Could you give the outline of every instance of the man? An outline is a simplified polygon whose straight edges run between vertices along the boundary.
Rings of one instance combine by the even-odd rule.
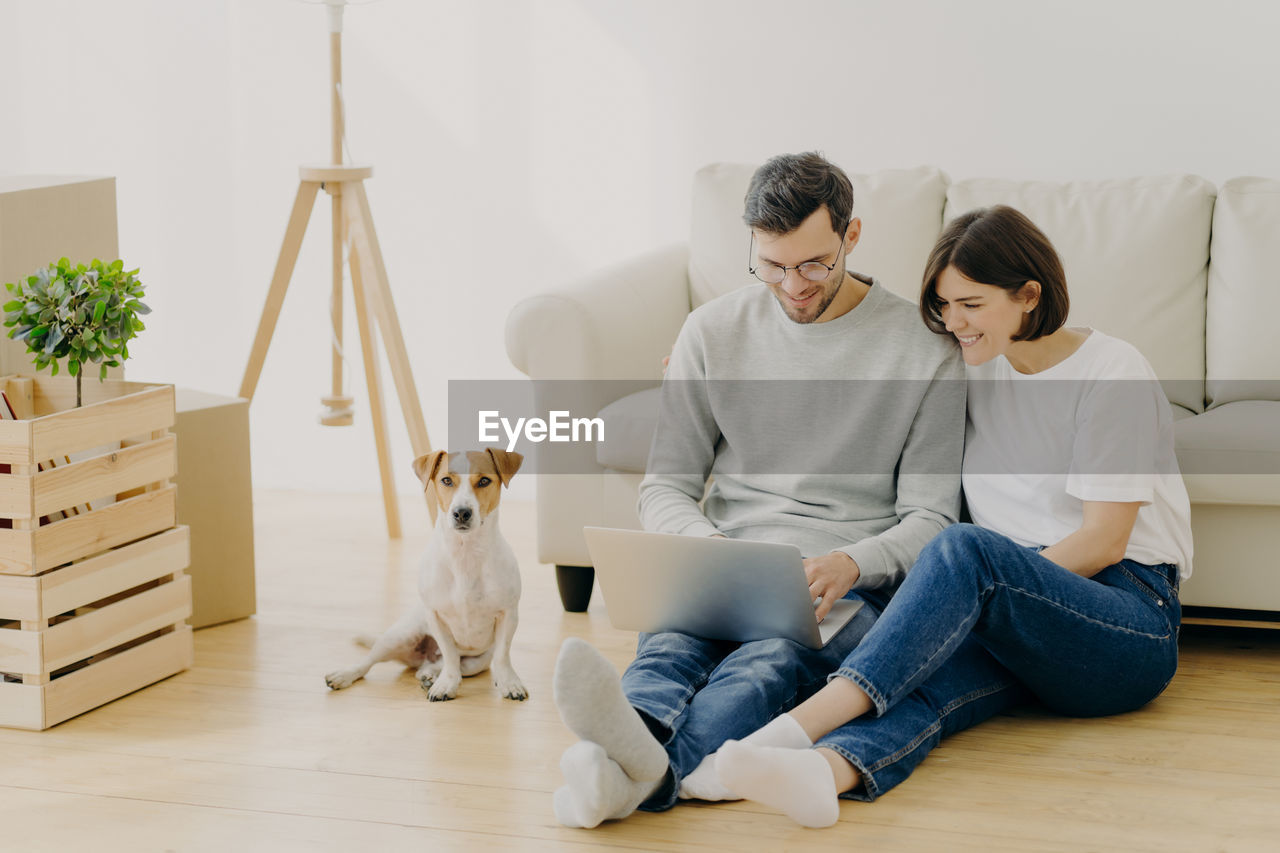
[[[563,720],[581,740],[565,752],[561,764],[567,784],[555,793],[554,812],[565,825],[590,827],[641,809],[666,810],[680,797],[718,799],[726,796],[708,757],[727,739],[743,737],[817,690],[864,635],[925,544],[957,518],[964,425],[964,373],[957,347],[926,329],[916,308],[870,278],[846,271],[844,260],[860,239],[861,221],[852,215],[853,189],[844,172],[817,153],[776,156],[754,173],[745,201],[744,219],[752,231],[751,270],[765,286],[741,288],[692,311],[673,348],[639,509],[645,530],[783,542],[799,546],[820,620],[849,591],[868,603],[821,651],[780,639],[734,644],[672,633],[641,635],[635,659],[620,681],[608,661],[583,640],[567,639],[557,661],[554,692]],[[771,726],[768,745],[786,746],[796,732]]]

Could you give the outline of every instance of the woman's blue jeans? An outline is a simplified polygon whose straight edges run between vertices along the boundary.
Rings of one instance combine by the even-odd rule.
[[[679,782],[727,739],[741,739],[819,690],[877,619],[888,598],[882,593],[871,591],[846,596],[863,598],[866,604],[823,649],[810,649],[790,640],[776,639],[739,643],[708,640],[678,633],[640,634],[636,657],[621,678],[626,699],[643,715],[667,750],[671,771],[661,788],[640,808],[652,811],[666,810],[676,803]]]
[[[863,785],[846,796],[870,801],[903,781],[941,739],[1007,709],[1030,693],[1056,712],[1076,716],[1099,716],[1137,709],[1160,694],[1176,672],[1180,610],[1177,598],[1178,569],[1171,565],[1146,566],[1126,559],[1086,579],[997,533],[968,523],[950,526],[926,546],[888,607],[832,677],[848,678],[870,697],[875,710],[824,736],[815,746],[837,751],[859,771]]]

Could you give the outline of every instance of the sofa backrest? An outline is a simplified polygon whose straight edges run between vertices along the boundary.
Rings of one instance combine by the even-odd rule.
[[[1221,187],[1214,212],[1208,285],[1206,349],[1207,395],[1211,408],[1240,400],[1280,400],[1280,337],[1274,325],[1280,314],[1280,181],[1250,177],[1231,179]]]
[[[917,302],[924,265],[945,220],[975,207],[1004,203],[1020,209],[1047,233],[1062,257],[1072,295],[1071,325],[1095,327],[1138,346],[1162,378],[1171,401],[1195,413],[1205,410],[1206,294],[1210,287],[1209,371],[1222,379],[1273,378],[1280,363],[1280,336],[1259,329],[1280,311],[1280,241],[1268,237],[1280,232],[1280,182],[1238,178],[1224,186],[1227,205],[1215,218],[1215,187],[1200,177],[1181,175],[1066,183],[973,179],[950,184],[945,174],[932,166],[850,175],[855,195],[854,213],[863,220],[863,235],[848,259],[848,268],[876,276],[889,290]],[[694,178],[689,269],[691,307],[757,281],[747,272],[749,232],[742,220],[743,199],[756,164],[718,163],[699,169]],[[1229,390],[1219,382],[1215,403],[1257,395],[1238,383]],[[1214,284],[1209,283],[1210,226],[1224,230],[1214,236]],[[1248,346],[1238,344],[1246,328]]]
[[[848,257],[847,268],[877,277],[889,289],[916,303],[927,255],[940,232],[947,179],[937,168],[923,167],[908,170],[889,170],[871,174],[849,174],[854,190],[854,215],[862,218],[863,230],[859,243]],[[719,163],[704,167],[696,173],[693,184],[689,274],[692,308],[744,285],[758,283],[748,272],[749,231],[742,219],[744,197],[756,165]]]
[[[1204,410],[1206,282],[1215,187],[1203,179],[1189,174],[1091,182],[1056,183],[981,179],[957,181],[947,190],[946,220],[976,207],[1005,203],[1023,212],[1047,234],[1063,260],[1071,298],[1070,325],[1093,327],[1134,344],[1146,357],[1162,380],[1170,400],[1196,413]]]

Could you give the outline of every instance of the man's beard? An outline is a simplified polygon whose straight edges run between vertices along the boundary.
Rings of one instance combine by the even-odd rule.
[[[825,293],[823,300],[816,307],[816,312],[810,316],[794,314],[779,297],[779,299],[789,319],[799,324],[811,324],[816,322],[825,312],[841,290],[845,277],[843,269],[839,283],[829,291]]]

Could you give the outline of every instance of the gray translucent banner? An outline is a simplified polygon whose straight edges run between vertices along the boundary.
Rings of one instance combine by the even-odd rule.
[[[1280,381],[1250,381],[1249,392],[1269,394],[1269,399],[1230,403],[1198,416],[1169,404],[1164,392],[1176,393],[1175,382],[1042,380],[1028,378],[1005,381],[850,380],[710,380],[700,381],[558,380],[451,380],[448,385],[450,450],[502,448],[525,454],[525,471],[542,474],[599,474],[603,468],[677,475],[701,474],[712,449],[718,472],[736,475],[957,475],[962,464],[953,447],[904,449],[921,433],[966,429],[965,472],[987,474],[1280,474]],[[1156,451],[1176,436],[1177,461]],[[655,432],[661,435],[662,452],[650,455]],[[956,417],[968,399],[970,418]]]

